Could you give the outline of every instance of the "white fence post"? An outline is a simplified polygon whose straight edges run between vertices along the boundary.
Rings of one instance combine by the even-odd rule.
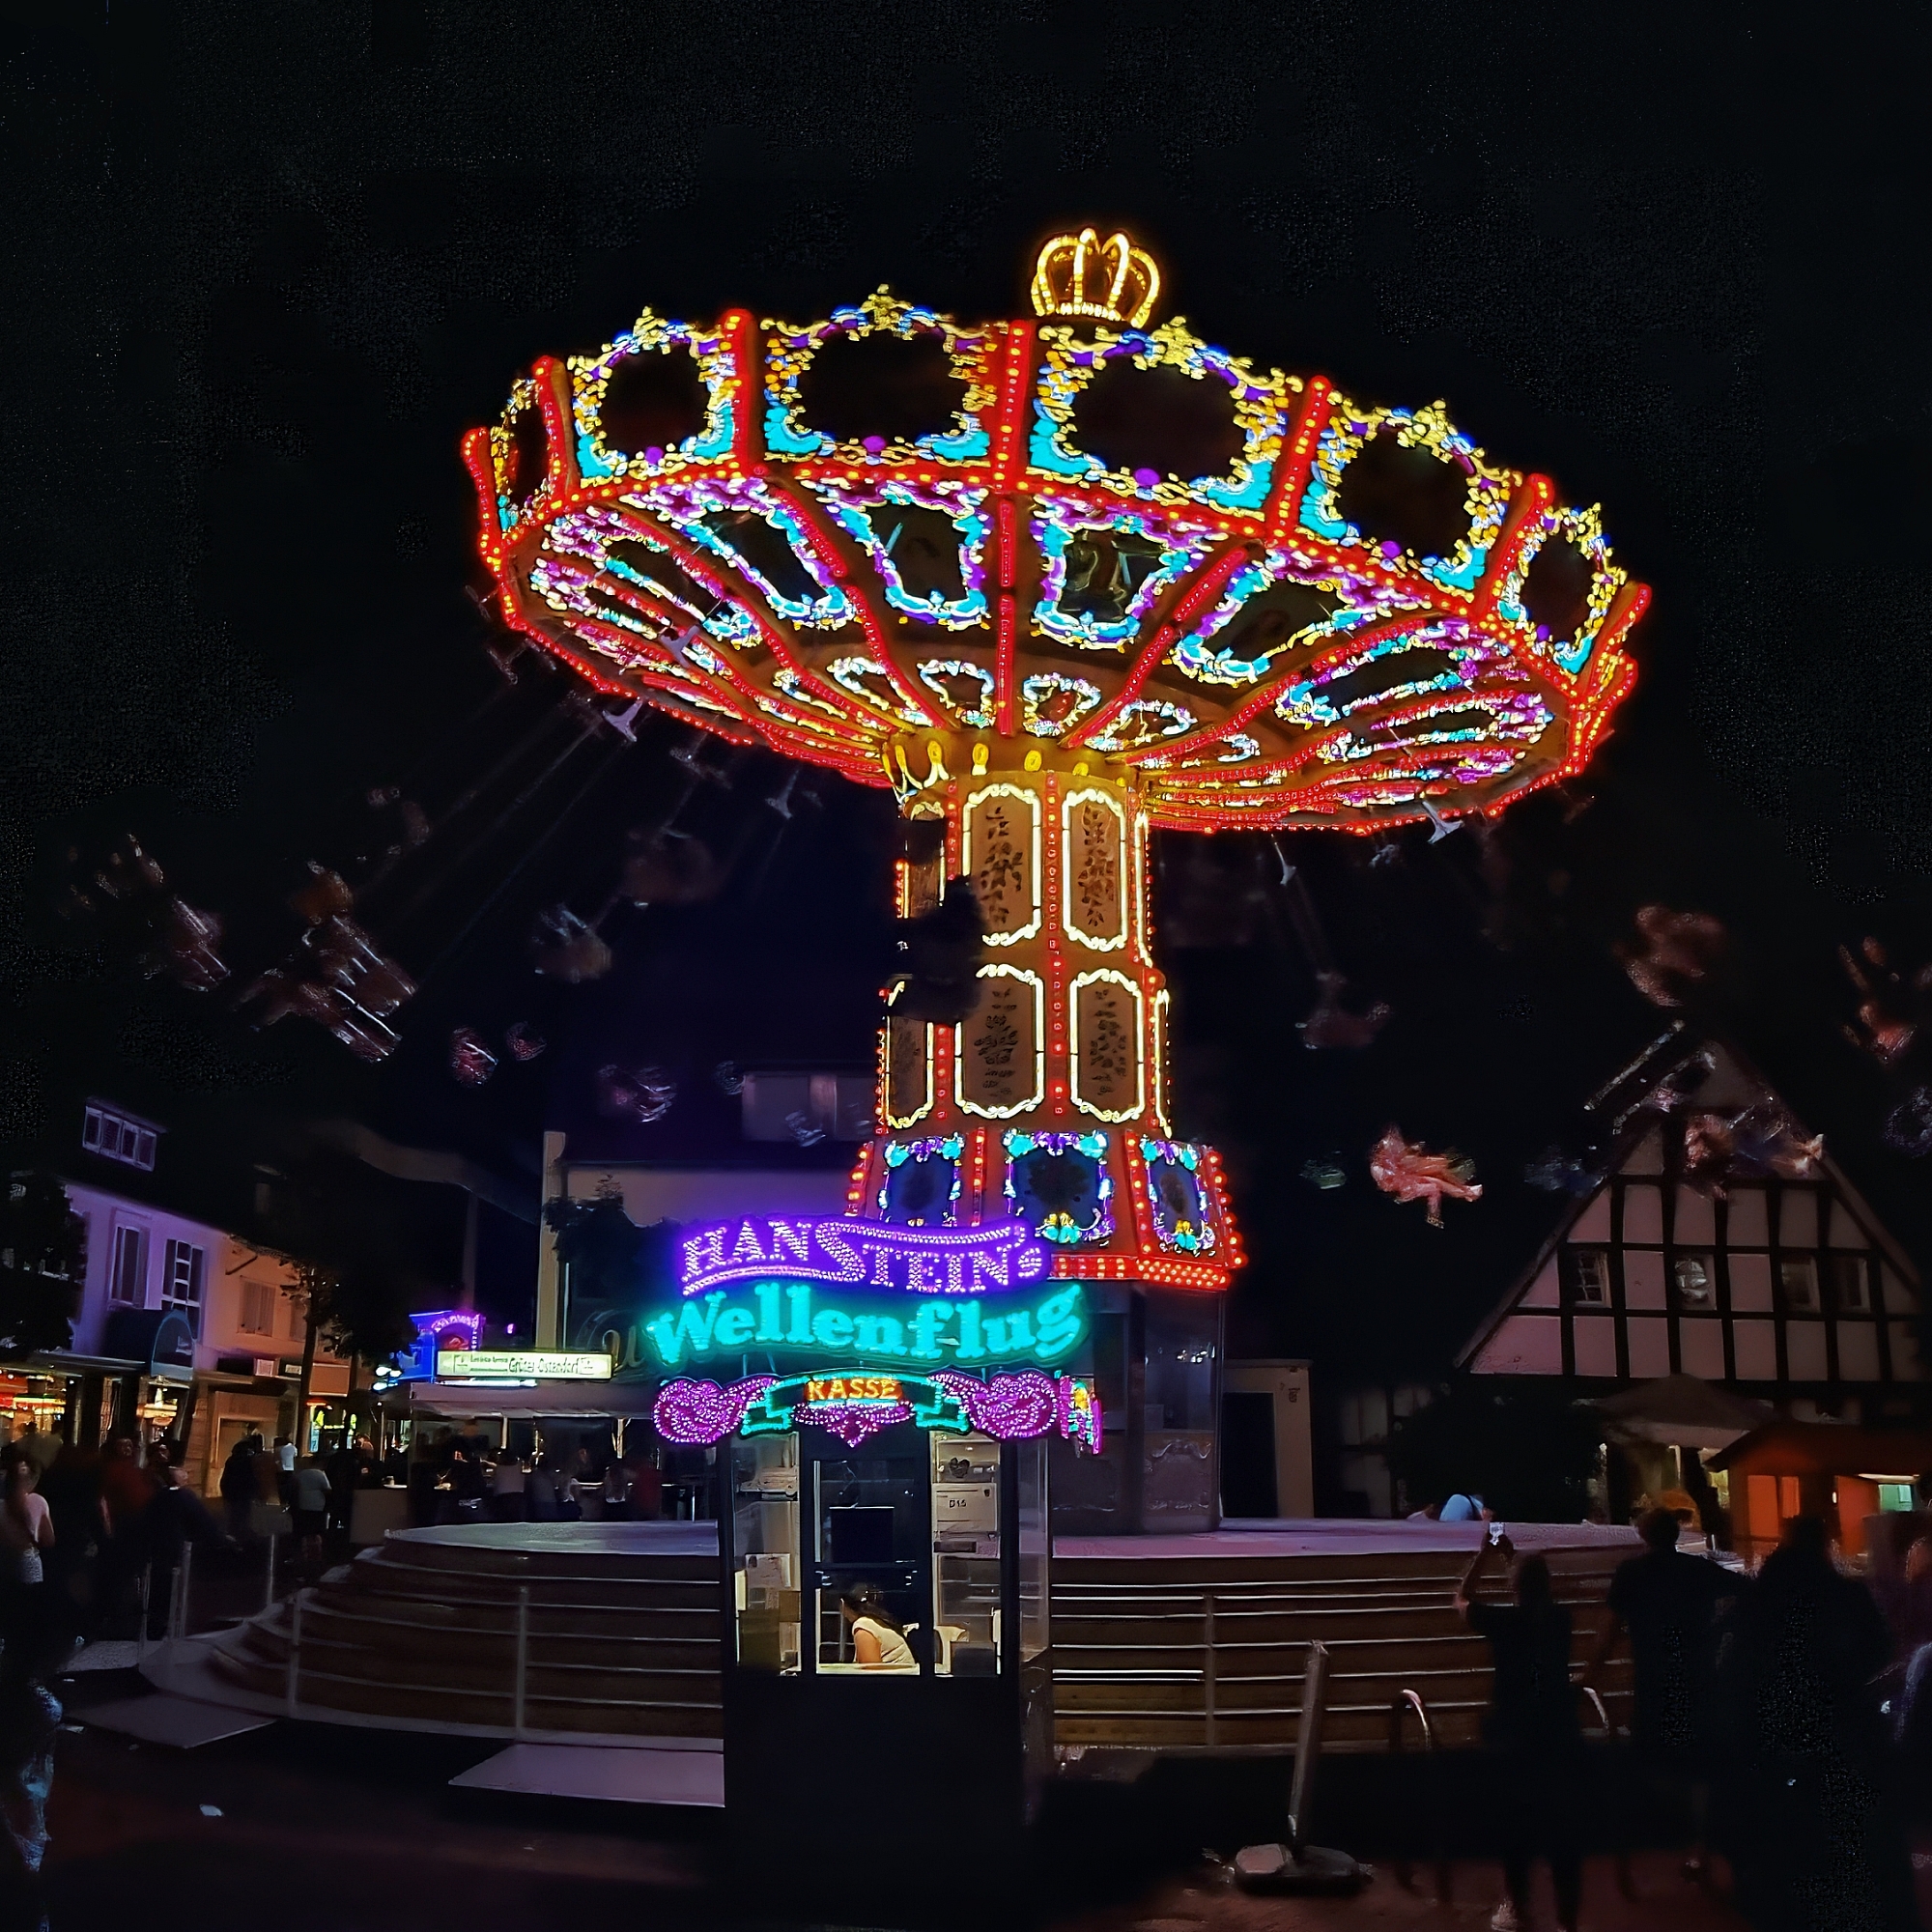
[[[1205,1642],[1206,1646],[1204,1681],[1206,1731],[1206,1744],[1211,1747],[1217,1743],[1216,1715],[1217,1668],[1216,1663],[1215,1594],[1210,1590],[1205,1597]]]
[[[298,1711],[301,1634],[302,1593],[298,1588],[291,1600],[292,1610],[285,1690],[285,1703],[287,1714],[293,1718]]]
[[[522,1583],[518,1590],[515,1646],[513,1701],[513,1734],[520,1742],[525,1735],[527,1675],[527,1653],[529,1600],[529,1586]]]

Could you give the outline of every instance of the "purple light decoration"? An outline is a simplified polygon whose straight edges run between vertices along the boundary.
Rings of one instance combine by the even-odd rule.
[[[913,1420],[914,1412],[910,1406],[901,1401],[882,1402],[829,1401],[798,1404],[790,1413],[794,1426],[813,1426],[825,1429],[853,1449],[883,1429]]]
[[[751,1217],[694,1230],[679,1239],[680,1291],[686,1297],[737,1281],[821,1282],[864,1289],[881,1288],[916,1293],[972,1294],[1047,1280],[1052,1270],[1051,1252],[1021,1220],[990,1222],[965,1228],[916,1228],[851,1218]]]
[[[721,1440],[738,1427],[750,1406],[779,1378],[769,1376],[752,1377],[725,1387],[709,1380],[678,1379],[667,1383],[661,1390],[652,1407],[653,1426],[665,1440],[686,1446],[708,1445]]]
[[[939,1370],[928,1378],[960,1402],[973,1428],[998,1439],[1026,1439],[1045,1433],[1055,1425],[1061,1407],[1055,1378],[1036,1369],[996,1376],[984,1382],[956,1371]]]

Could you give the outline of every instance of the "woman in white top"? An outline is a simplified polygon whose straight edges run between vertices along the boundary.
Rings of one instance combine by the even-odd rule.
[[[870,1583],[859,1583],[847,1586],[841,1594],[840,1612],[851,1631],[855,1660],[861,1666],[883,1668],[912,1667],[916,1661],[898,1623],[890,1615],[880,1592]]]
[[[37,1492],[38,1470],[28,1458],[22,1455],[10,1459],[6,1472],[4,1501],[0,1501],[0,1545],[14,1560],[7,1566],[15,1581],[38,1582],[42,1581],[42,1551],[52,1548],[54,1538],[49,1508],[44,1498]]]

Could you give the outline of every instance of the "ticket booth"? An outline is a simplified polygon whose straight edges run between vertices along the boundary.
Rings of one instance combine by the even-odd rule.
[[[790,1910],[923,1909],[985,1924],[1025,1869],[1024,1834],[1051,1752],[1049,1443],[1058,1437],[1094,1450],[1102,1426],[1092,1378],[1061,1366],[1084,1334],[1082,1288],[1052,1278],[1050,1256],[1012,1226],[913,1235],[846,1224],[780,1223],[797,1237],[784,1265],[726,1276],[714,1267],[653,1325],[663,1354],[715,1354],[720,1334],[753,1372],[724,1382],[693,1373],[667,1380],[654,1402],[653,1424],[669,1442],[716,1444],[726,1822],[735,1877],[754,1895]],[[854,1623],[887,1631],[890,1659],[862,1661]],[[929,1268],[900,1266],[916,1250],[941,1259]],[[830,1254],[819,1252],[815,1230],[834,1229]]]

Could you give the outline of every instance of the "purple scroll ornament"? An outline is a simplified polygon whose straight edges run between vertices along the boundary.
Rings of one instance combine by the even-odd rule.
[[[1028,1370],[995,1376],[985,1382],[956,1371],[939,1370],[929,1378],[960,1403],[973,1428],[997,1439],[1024,1439],[1041,1435],[1053,1428],[1059,1417],[1059,1396],[1054,1378],[1038,1370]]]
[[[681,1379],[670,1381],[662,1388],[653,1406],[652,1419],[657,1432],[668,1441],[683,1445],[708,1445],[720,1441],[739,1426],[747,1410],[778,1378],[769,1375],[742,1379],[726,1387],[710,1380]]]
[[[833,1400],[797,1405],[792,1411],[793,1426],[810,1425],[824,1428],[853,1449],[883,1429],[915,1419],[912,1407],[903,1402],[851,1402]]]

